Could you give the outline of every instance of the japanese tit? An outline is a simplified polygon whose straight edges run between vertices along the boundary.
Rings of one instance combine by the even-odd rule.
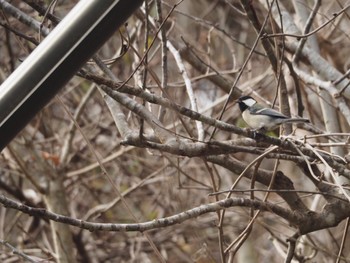
[[[250,96],[241,96],[238,100],[238,104],[244,120],[248,125],[251,128],[255,130],[269,131],[274,129],[278,126],[284,123],[301,122],[308,123],[309,121],[308,119],[298,118],[292,118],[288,117],[277,111],[270,108],[266,108],[258,104],[256,100]]]

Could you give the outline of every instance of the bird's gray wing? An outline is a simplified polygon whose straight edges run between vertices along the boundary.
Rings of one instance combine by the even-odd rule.
[[[254,109],[250,108],[250,113],[254,115],[266,115],[278,118],[288,119],[288,117],[277,111],[269,108],[265,108],[261,107],[262,108],[256,108]]]

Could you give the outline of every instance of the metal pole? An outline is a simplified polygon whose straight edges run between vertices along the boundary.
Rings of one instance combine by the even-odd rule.
[[[143,0],[81,0],[19,67],[8,77],[0,87],[0,152],[16,135],[57,93],[85,63],[109,38],[143,2]]]

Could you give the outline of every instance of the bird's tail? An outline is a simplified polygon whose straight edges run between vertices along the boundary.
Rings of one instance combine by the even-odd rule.
[[[291,119],[287,119],[283,122],[286,123],[290,123],[297,122],[295,123],[299,122],[306,123],[310,123],[310,120],[309,119],[301,118],[289,118]]]

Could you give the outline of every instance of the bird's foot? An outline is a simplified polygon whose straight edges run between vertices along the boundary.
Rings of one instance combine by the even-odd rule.
[[[265,129],[248,129],[249,133],[250,131],[251,136],[253,139],[258,141],[264,134],[266,132]]]

